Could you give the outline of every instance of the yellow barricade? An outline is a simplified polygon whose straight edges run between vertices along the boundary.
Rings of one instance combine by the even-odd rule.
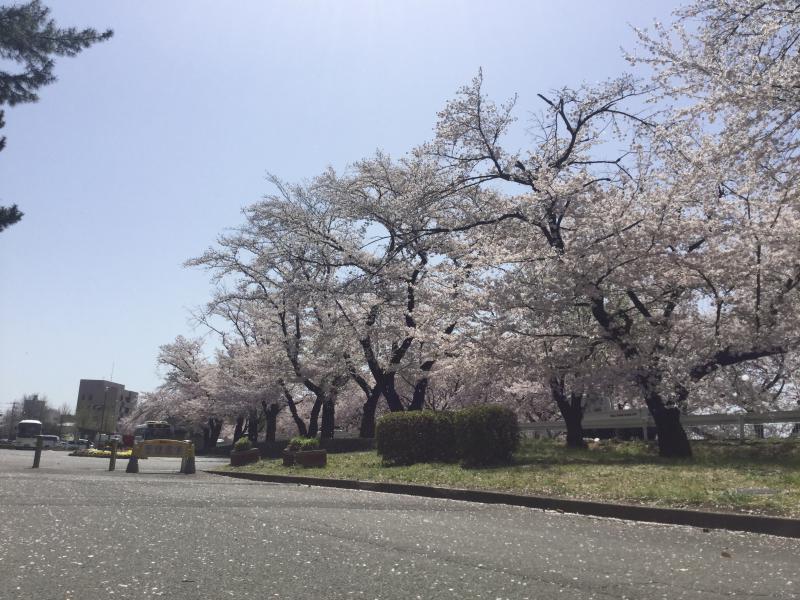
[[[163,439],[156,439],[152,440],[147,440],[135,444],[127,467],[126,472],[131,473],[139,473],[138,460],[141,458],[158,457],[181,458],[181,473],[190,474],[195,473],[195,453],[194,444],[190,441],[183,441]]]

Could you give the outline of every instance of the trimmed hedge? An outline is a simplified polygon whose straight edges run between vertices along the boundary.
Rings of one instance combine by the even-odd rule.
[[[296,452],[299,451],[307,451],[319,449],[320,445],[318,438],[310,438],[298,436],[290,440],[287,446],[287,450]]]
[[[370,438],[325,438],[320,440],[321,447],[327,450],[329,454],[338,453],[358,452],[372,450],[375,448],[375,440]]]
[[[471,466],[510,463],[519,441],[519,431],[516,415],[509,408],[493,405],[481,405],[454,412],[415,411],[391,413],[380,418],[376,426],[376,450],[386,465],[407,465],[423,462],[452,462],[460,460],[466,465]]]
[[[234,445],[233,450],[236,452],[243,452],[252,449],[253,445],[250,439],[245,436],[241,436]]]
[[[467,408],[456,413],[456,429],[458,434],[459,452],[464,464],[469,466],[478,465],[507,464],[511,462],[513,453],[517,448],[519,443],[519,429],[516,414],[511,410],[505,407],[494,405],[482,405]]]
[[[327,450],[328,454],[356,452],[373,450],[375,447],[375,443],[374,439],[354,438],[346,438],[320,439],[320,447]],[[262,458],[280,458],[282,454],[289,442],[289,439],[282,438],[272,442],[267,442],[261,441],[256,445],[261,451]],[[201,449],[197,450],[197,455],[227,457],[230,453],[232,449],[232,444],[218,446],[212,449]]]
[[[450,412],[417,411],[391,413],[380,418],[376,425],[376,443],[377,451],[385,464],[408,465],[420,462],[452,462],[458,459],[454,413]]]

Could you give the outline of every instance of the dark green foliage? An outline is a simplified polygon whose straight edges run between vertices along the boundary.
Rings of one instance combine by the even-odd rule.
[[[49,9],[36,0],[14,5],[0,7],[0,66],[5,68],[0,69],[0,107],[38,101],[38,88],[54,82],[56,78],[53,72],[56,56],[73,56],[95,43],[109,39],[114,33],[110,30],[101,33],[94,29],[59,28],[49,16]],[[10,207],[0,207],[0,231],[20,220],[24,214],[14,205]],[[5,137],[0,136],[0,152],[5,145]],[[4,113],[0,109],[0,129],[4,124],[3,119]],[[19,65],[15,70],[4,70],[11,65]]]
[[[318,438],[310,438],[298,436],[291,439],[288,444],[287,449],[294,452],[314,450],[319,449],[320,444]]]
[[[375,449],[375,442],[374,438],[369,439],[359,438],[326,438],[320,440],[321,447],[327,450],[328,454],[335,453],[357,452],[371,450]]]
[[[405,465],[421,462],[447,462],[459,460],[470,466],[510,463],[519,442],[519,430],[516,416],[510,409],[493,405],[474,406],[457,412],[416,411],[392,413],[379,419],[376,429],[377,452],[386,464]]]
[[[376,444],[378,453],[386,464],[405,465],[421,462],[451,462],[457,460],[457,447],[453,412],[416,411],[389,413],[378,420],[376,427]]]
[[[251,440],[248,437],[244,436],[240,437],[234,445],[234,452],[241,452],[249,450],[253,447]]]
[[[455,417],[459,448],[459,454],[465,465],[473,466],[482,465],[506,464],[511,462],[513,453],[519,445],[519,429],[516,415],[513,411],[505,407],[494,405],[482,405],[470,407],[457,412]]]
[[[0,57],[5,63],[12,62],[21,65],[17,72],[0,71],[0,106],[38,101],[37,89],[56,80],[53,70],[55,63],[53,56],[73,56],[97,42],[109,39],[114,33],[110,30],[100,32],[91,28],[80,30],[72,27],[61,29],[49,16],[49,9],[36,0],[25,3],[0,7]]]

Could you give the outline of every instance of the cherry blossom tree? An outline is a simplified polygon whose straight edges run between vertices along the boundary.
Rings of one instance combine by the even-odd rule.
[[[210,269],[217,288],[201,320],[218,334],[222,346],[214,364],[212,398],[227,397],[229,414],[247,414],[250,435],[257,427],[259,402],[271,427],[283,403],[301,435],[317,435],[321,415],[323,437],[332,436],[337,404],[348,406],[348,422],[360,412],[360,435],[371,437],[381,398],[389,410],[438,409],[474,402],[505,402],[533,419],[559,412],[567,424],[569,445],[583,445],[582,416],[589,406],[615,403],[633,390],[655,419],[661,455],[690,457],[691,448],[679,415],[715,401],[721,390],[733,390],[745,411],[771,406],[792,389],[790,364],[796,363],[800,309],[798,154],[799,8],[782,0],[699,0],[677,13],[674,27],[638,32],[642,52],[629,60],[653,71],[648,81],[626,75],[592,86],[566,87],[539,95],[525,151],[508,146],[515,129],[515,98],[499,106],[484,95],[482,73],[461,89],[439,114],[435,139],[397,161],[379,152],[338,174],[331,170],[300,186],[270,178],[277,192],[245,210],[245,223],[189,264]],[[208,378],[182,375],[172,349],[164,355],[172,369],[164,385],[188,399],[199,398]],[[349,401],[356,389],[364,396],[359,411]],[[194,355],[184,342],[177,355]]]
[[[231,234],[220,237],[218,245],[187,264],[211,269],[218,288],[209,305],[209,312],[219,314],[239,310],[243,306],[257,338],[280,346],[287,369],[284,376],[278,376],[277,381],[301,435],[316,436],[319,429],[319,419],[322,414],[322,437],[333,437],[335,406],[338,395],[350,378],[344,357],[346,350],[339,342],[343,325],[331,293],[336,286],[336,271],[330,267],[339,249],[323,244],[310,244],[307,233],[333,239],[333,232],[339,225],[324,201],[311,189],[300,185],[289,186],[272,177],[277,192],[245,210],[246,223]],[[297,413],[292,386],[298,384],[315,396],[307,427]]]
[[[396,162],[380,152],[375,157],[358,162],[342,177],[330,171],[317,181],[318,190],[327,195],[351,233],[348,241],[324,239],[316,243],[330,243],[340,250],[343,262],[339,262],[341,284],[336,302],[359,348],[347,356],[350,375],[365,395],[360,430],[361,437],[373,437],[378,403],[382,397],[391,411],[418,410],[424,407],[431,371],[439,358],[444,355],[457,323],[456,305],[462,299],[468,251],[457,248],[452,238],[419,235],[436,223],[439,206],[453,201],[451,190],[438,174],[435,162],[411,157]],[[398,377],[413,380],[405,397],[399,390]]]
[[[217,393],[217,373],[215,365],[208,360],[204,354],[202,341],[198,339],[188,339],[178,335],[174,342],[161,346],[157,361],[164,371],[164,382],[156,391],[146,396],[143,407],[149,415],[167,419],[203,431],[205,448],[214,448],[226,417],[230,415],[230,411]]]
[[[796,278],[792,252],[794,216],[783,185],[765,188],[756,218],[756,198],[721,190],[721,163],[708,158],[690,136],[691,126],[675,119],[675,113],[644,115],[631,106],[640,94],[653,92],[624,77],[593,88],[563,89],[550,96],[540,95],[545,107],[533,149],[525,153],[507,151],[502,144],[512,122],[513,101],[498,107],[483,96],[480,75],[441,111],[436,142],[424,148],[452,172],[457,185],[472,186],[498,182],[520,186],[523,191],[486,206],[457,208],[447,229],[453,233],[502,227],[511,244],[496,244],[495,265],[519,264],[517,282],[535,281],[536,311],[549,314],[553,305],[587,312],[593,320],[585,343],[612,347],[628,378],[637,385],[656,422],[662,456],[688,456],[692,452],[678,418],[693,385],[720,368],[786,352],[796,337],[797,325],[792,319]],[[611,140],[625,149],[617,156],[607,154]],[[767,252],[775,272],[767,273]],[[749,265],[745,271],[731,265]]]

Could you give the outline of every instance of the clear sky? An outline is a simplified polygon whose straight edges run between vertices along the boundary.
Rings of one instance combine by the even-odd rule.
[[[40,102],[6,109],[7,149],[0,153],[0,205],[18,204],[26,217],[0,235],[0,411],[27,392],[47,395],[53,405],[76,404],[79,378],[110,378],[136,391],[149,391],[160,383],[155,363],[158,347],[179,335],[199,335],[188,312],[208,300],[210,288],[206,272],[182,268],[183,261],[201,253],[223,229],[240,223],[240,209],[270,191],[263,175],[268,171],[290,181],[311,178],[329,165],[339,169],[379,148],[398,156],[431,137],[437,111],[483,67],[486,91],[498,101],[519,93],[518,117],[538,108],[535,94],[561,86],[600,81],[628,69],[619,49],[636,47],[630,25],[649,26],[655,19],[667,21],[678,0],[446,1],[174,1],[44,0],[60,25],[115,29],[115,37],[55,66],[59,82],[42,89]]]

